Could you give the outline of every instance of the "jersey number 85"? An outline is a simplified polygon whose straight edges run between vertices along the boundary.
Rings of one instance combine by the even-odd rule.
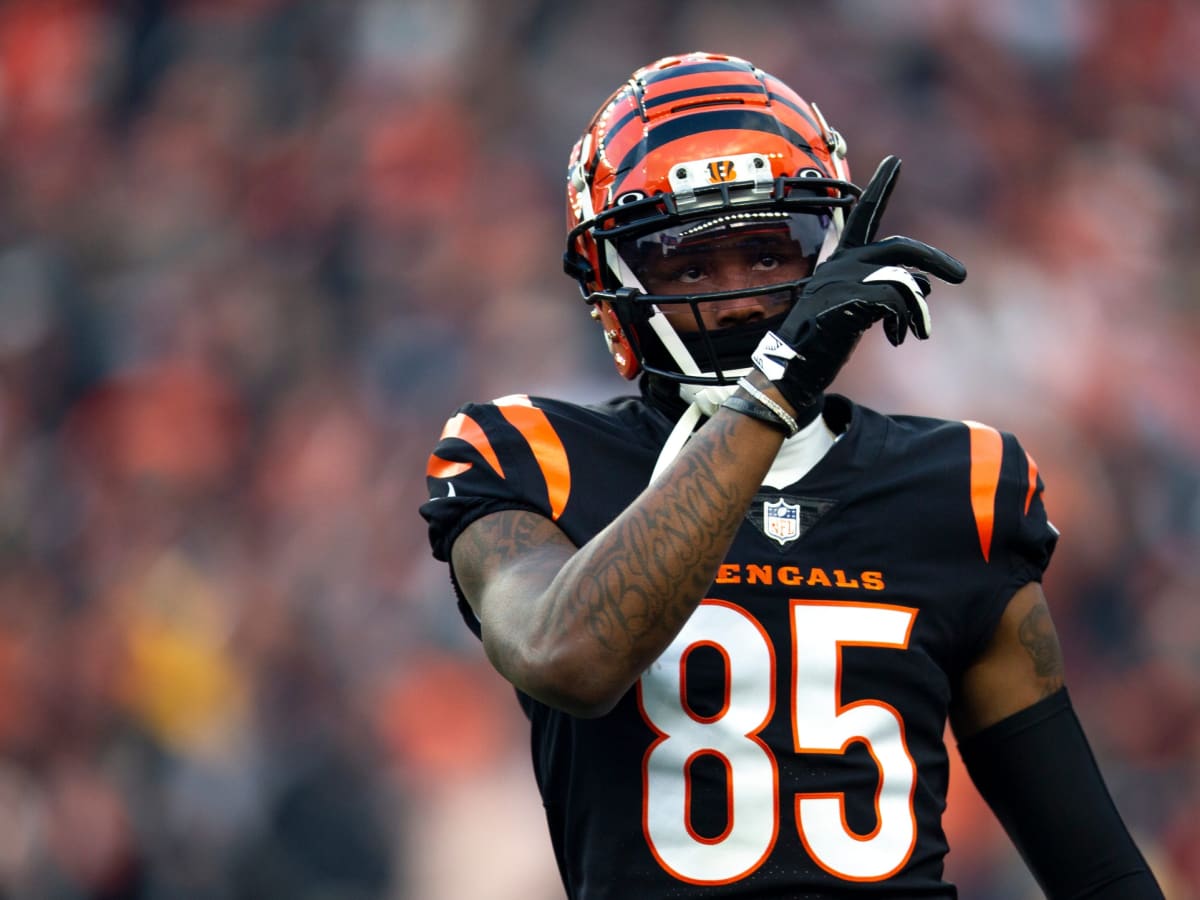
[[[775,713],[776,651],[761,624],[747,611],[721,600],[704,600],[674,641],[638,684],[642,715],[658,735],[643,758],[643,826],[648,845],[661,866],[679,880],[712,886],[742,880],[763,864],[775,846],[780,828],[778,763],[770,748],[758,736]],[[794,795],[798,837],[815,863],[840,879],[873,882],[891,877],[906,864],[915,844],[917,828],[912,804],[917,770],[907,747],[903,720],[890,704],[866,699],[842,706],[840,695],[841,647],[848,645],[906,649],[917,610],[889,605],[793,600],[790,611],[793,677],[790,700],[793,743],[796,754],[842,754],[853,741],[862,742],[878,766],[879,782],[875,798],[876,826],[869,834],[854,833],[846,822],[844,794],[833,792]],[[727,826],[719,836],[701,836],[691,825],[691,764],[704,755],[717,759],[726,769]],[[725,664],[725,703],[714,715],[700,716],[687,704],[685,677],[688,655],[701,646],[717,650]]]

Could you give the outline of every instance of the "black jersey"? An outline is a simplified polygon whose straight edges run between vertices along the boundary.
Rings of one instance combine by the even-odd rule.
[[[572,900],[659,898],[955,897],[955,889],[941,879],[946,842],[941,823],[949,774],[944,735],[952,688],[963,669],[983,649],[1012,594],[1026,582],[1040,580],[1057,538],[1044,513],[1037,467],[1012,436],[978,423],[883,415],[830,395],[824,416],[844,434],[816,466],[795,484],[758,493],[711,588],[674,642],[607,716],[581,720],[519,695],[532,726],[534,765],[563,882]],[[436,558],[447,560],[456,535],[479,516],[510,507],[533,510],[553,520],[579,546],[619,514],[646,485],[673,422],[640,399],[626,398],[591,407],[517,396],[462,408],[448,424],[428,464],[431,499],[422,507]],[[479,632],[473,612],[459,599],[468,623]]]

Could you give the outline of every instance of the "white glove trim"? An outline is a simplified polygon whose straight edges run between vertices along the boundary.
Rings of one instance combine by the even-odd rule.
[[[931,333],[931,319],[924,293],[909,270],[899,266],[885,266],[877,269],[869,275],[862,279],[863,283],[872,282],[887,282],[900,285],[910,292],[920,311],[921,316],[920,329],[914,328],[919,338],[926,339]]]
[[[787,366],[798,355],[786,342],[773,332],[768,331],[760,341],[751,357],[753,363],[770,381],[778,381],[782,379]]]

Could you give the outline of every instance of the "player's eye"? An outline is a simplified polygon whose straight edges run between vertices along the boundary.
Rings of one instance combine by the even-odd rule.
[[[676,271],[673,278],[680,283],[689,284],[700,282],[706,277],[706,271],[701,265],[690,265],[681,268]]]

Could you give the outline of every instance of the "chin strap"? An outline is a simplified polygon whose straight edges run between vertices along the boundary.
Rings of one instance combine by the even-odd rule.
[[[680,372],[688,376],[712,376],[713,372],[702,372],[698,364],[665,315],[656,310],[647,322],[664,347],[679,367]],[[679,393],[684,402],[697,405],[702,415],[710,418],[725,400],[729,398],[738,387],[734,384],[722,385],[680,384]],[[725,376],[734,380],[752,371],[751,366],[726,372]]]
[[[733,395],[737,388],[737,384],[709,386],[690,384],[681,384],[679,390],[680,397],[684,402],[697,406],[704,417],[711,417],[722,404]],[[730,375],[739,377],[750,372],[750,369],[730,371]]]
[[[678,454],[702,418],[711,417],[725,400],[737,390],[737,384],[709,386],[692,384],[680,384],[679,395],[684,402],[689,404],[670,434],[656,463],[651,479],[653,481],[659,474]],[[662,313],[657,311],[648,320],[650,326],[684,374],[695,376],[703,374],[688,350]]]
[[[707,385],[684,383],[679,385],[679,396],[686,403],[697,406],[704,417],[711,417],[724,402],[732,396],[737,389],[736,379],[748,374],[752,371],[751,367],[726,370],[725,377],[734,379],[734,383],[719,385]],[[665,325],[659,332],[660,337],[671,352],[684,374],[712,376],[713,372],[701,372],[686,348],[669,325]]]
[[[695,429],[703,414],[696,402],[692,402],[685,410],[668,437],[656,462],[650,481],[653,482],[666,467],[673,461]]]

